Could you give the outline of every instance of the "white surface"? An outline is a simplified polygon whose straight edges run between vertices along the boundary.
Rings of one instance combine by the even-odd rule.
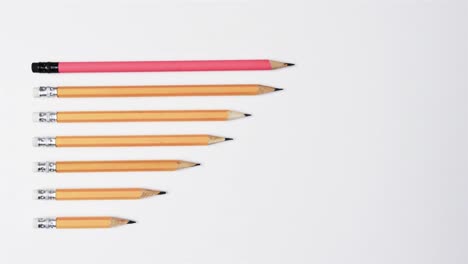
[[[33,112],[32,115],[32,121],[35,122],[39,122],[40,118],[40,112]]]
[[[33,200],[39,200],[38,198],[40,194],[39,193],[39,189],[35,190],[33,190],[32,195]],[[33,222],[33,226],[36,225],[36,219],[34,219]]]
[[[38,171],[39,167],[39,162],[33,162],[32,165],[32,172],[35,173],[41,173]]]
[[[387,264],[468,263],[467,192],[468,157],[467,2],[446,0],[356,1],[237,1],[183,0],[161,1],[61,1],[43,0],[39,1],[2,1],[0,6],[2,117],[2,169],[0,201],[6,221],[2,228],[0,262],[12,264],[42,261],[50,264],[115,263],[191,263],[209,264],[268,263]],[[31,73],[30,63],[34,61],[189,59],[239,59],[243,58],[268,58],[297,63],[295,68],[262,72],[222,72],[40,75]],[[31,97],[31,88],[40,85],[73,85],[194,84],[198,83],[258,83],[286,88],[283,92],[255,97],[228,97],[38,100]],[[252,113],[253,117],[224,123],[48,124],[31,123],[30,116],[33,111],[148,109],[204,109],[225,108]],[[230,142],[204,147],[124,148],[115,149],[31,148],[30,137],[46,135],[163,134],[206,133],[236,138]],[[34,174],[30,172],[30,162],[45,160],[163,159],[199,160],[203,166],[176,172],[138,173]],[[34,188],[143,187],[167,190],[168,195],[137,201],[105,201],[43,202],[31,200],[30,193]],[[138,224],[107,230],[35,230],[31,228],[32,218],[44,216],[81,216],[108,215],[138,220]]]
[[[33,137],[32,142],[32,146],[34,147],[38,147],[39,143],[38,145],[39,142],[38,137]]]
[[[39,98],[40,94],[40,87],[33,87],[33,91],[32,93],[34,98]]]
[[[34,229],[35,228],[38,228],[39,224],[39,218],[34,218],[33,221],[32,225]]]

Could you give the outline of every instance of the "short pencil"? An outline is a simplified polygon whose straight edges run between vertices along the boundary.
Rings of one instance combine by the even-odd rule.
[[[166,192],[157,190],[146,189],[142,188],[99,188],[95,189],[40,189],[34,191],[34,199],[41,200],[59,200],[57,201],[66,200],[131,200],[142,199],[158,195],[166,194]]]
[[[106,216],[101,216],[97,217],[93,216],[94,217],[46,217],[38,218],[34,219],[33,224],[33,228],[44,229],[64,229],[87,228],[110,228],[130,224],[136,223],[136,221],[121,218]]]

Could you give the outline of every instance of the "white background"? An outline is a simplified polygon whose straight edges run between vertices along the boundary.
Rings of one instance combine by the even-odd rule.
[[[467,1],[430,0],[386,1],[262,1],[148,1],[3,1],[0,5],[0,89],[2,174],[0,178],[2,216],[0,238],[0,263],[204,263],[422,263],[467,263],[468,179],[468,72]],[[275,71],[249,72],[86,74],[41,75],[31,73],[30,63],[35,61],[241,59],[265,58],[297,63],[295,67]],[[32,86],[54,85],[206,84],[210,83],[258,83],[285,88],[284,92],[254,97],[84,99],[32,100]],[[230,109],[252,113],[252,118],[228,122],[112,124],[32,124],[32,111],[63,110],[104,110],[108,109]],[[165,134],[204,133],[233,137],[235,141],[204,147],[92,149],[32,149],[31,137],[42,135]],[[97,160],[101,159],[182,159],[201,162],[202,166],[177,172],[40,175],[31,173],[31,162],[41,160]],[[167,190],[169,195],[138,201],[43,202],[31,200],[31,190],[42,187],[143,187]],[[139,224],[104,230],[34,230],[31,226],[32,218],[42,216],[86,216],[108,215],[135,219]]]

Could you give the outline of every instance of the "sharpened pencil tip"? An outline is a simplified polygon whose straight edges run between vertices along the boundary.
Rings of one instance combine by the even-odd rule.
[[[197,164],[193,165],[193,167],[196,166],[200,166],[202,164],[200,163],[195,163]]]
[[[245,113],[244,116],[247,117],[251,116],[253,114],[249,114]]]
[[[233,138],[226,138],[223,140],[228,141],[233,140]]]
[[[274,88],[274,91],[281,91],[285,89],[282,88]]]
[[[161,191],[157,194],[159,195],[163,195],[167,193],[166,191]]]
[[[132,224],[136,223],[136,221],[130,220],[126,223],[128,224]]]
[[[285,63],[287,67],[288,66],[294,66],[296,64],[292,63]]]

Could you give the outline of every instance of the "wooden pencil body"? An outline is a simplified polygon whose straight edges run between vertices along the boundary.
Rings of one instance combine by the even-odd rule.
[[[56,136],[56,147],[107,147],[130,146],[185,146],[208,145],[210,137],[209,135],[144,135],[140,136]]]
[[[78,161],[66,162],[62,161],[56,162],[56,173],[79,172],[103,172],[146,171],[170,171],[177,170],[182,162],[177,160],[134,160],[130,161]]]
[[[145,197],[146,189],[136,188],[115,188],[111,189],[57,189],[55,195],[56,200],[108,200],[131,199],[139,199]]]
[[[58,87],[57,96],[60,98],[95,97],[138,97],[161,96],[225,96],[248,95],[255,95],[267,92],[273,88],[255,84],[240,84],[238,85],[190,85],[144,86],[88,86],[84,87],[74,86]]]
[[[229,110],[186,110],[180,111],[103,111],[81,112],[57,112],[57,122],[140,122],[163,121],[223,121],[228,119],[229,115]]]
[[[126,222],[125,220],[111,217],[56,217],[56,228],[60,229],[73,228],[108,228],[116,226],[125,224]]]

